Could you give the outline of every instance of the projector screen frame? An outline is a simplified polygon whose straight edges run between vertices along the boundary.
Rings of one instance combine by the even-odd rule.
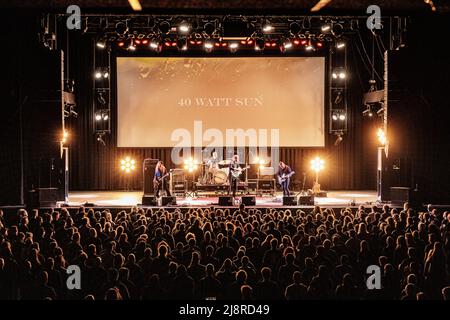
[[[157,53],[152,51],[122,52],[118,53],[116,50],[112,50],[111,65],[111,86],[112,90],[111,99],[111,112],[114,117],[112,120],[112,140],[115,148],[131,150],[148,149],[158,149],[173,148],[169,146],[165,147],[138,147],[118,146],[118,97],[117,68],[117,58],[131,57],[140,58],[232,58],[245,58],[272,57],[276,58],[289,57],[319,57],[324,58],[324,86],[323,109],[323,118],[324,142],[323,146],[279,146],[283,148],[316,149],[320,150],[327,148],[330,144],[330,135],[328,129],[330,122],[329,116],[330,108],[330,98],[331,78],[329,75],[331,58],[330,60],[331,50],[323,50],[319,52],[314,52],[306,54],[294,51],[276,54],[273,50],[268,52],[253,52],[243,51],[232,54],[229,52],[219,51],[215,51],[208,53],[202,50],[194,50],[185,52],[169,51],[162,53]],[[196,148],[192,145],[192,149]],[[225,148],[228,146],[222,146]]]

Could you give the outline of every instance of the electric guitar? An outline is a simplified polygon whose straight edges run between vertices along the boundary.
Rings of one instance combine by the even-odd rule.
[[[283,173],[281,176],[278,176],[278,182],[280,185],[284,182],[289,178],[295,174],[295,173],[296,172],[292,171],[288,174]]]
[[[251,167],[249,166],[244,167],[246,168],[230,168],[230,170],[231,174],[234,179],[238,179],[243,172],[249,168]]]
[[[153,179],[153,183],[154,189],[158,188],[162,180],[169,176],[170,174],[171,173],[167,173],[162,176],[163,177],[157,178],[156,177]]]

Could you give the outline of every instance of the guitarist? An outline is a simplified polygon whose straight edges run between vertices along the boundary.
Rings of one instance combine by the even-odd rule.
[[[156,166],[155,169],[154,179],[153,180],[155,192],[155,196],[159,199],[159,194],[161,189],[165,190],[167,196],[171,196],[169,189],[169,186],[167,182],[169,176],[167,170],[162,161],[159,161]]]
[[[239,178],[239,174],[242,170],[242,169],[239,164],[239,155],[235,154],[232,158],[232,160],[229,166],[229,178],[230,188],[228,194],[229,194],[231,190],[234,199],[235,195],[236,197],[237,188],[238,190]]]
[[[280,161],[278,170],[277,175],[279,183],[281,186],[283,190],[283,196],[289,196],[290,194],[289,186],[290,184],[290,178],[295,172],[287,165],[284,162]]]

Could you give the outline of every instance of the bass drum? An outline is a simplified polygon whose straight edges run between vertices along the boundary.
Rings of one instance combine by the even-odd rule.
[[[227,182],[228,178],[227,174],[225,172],[221,171],[217,171],[214,175],[214,182],[217,184],[225,184]]]

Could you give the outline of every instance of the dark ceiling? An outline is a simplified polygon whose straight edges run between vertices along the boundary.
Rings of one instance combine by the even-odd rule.
[[[319,0],[205,0],[139,0],[146,13],[151,10],[220,10],[224,11],[245,10],[266,12],[275,11],[289,11],[308,12]],[[347,12],[352,13],[358,12],[364,14],[368,6],[374,4],[379,5],[383,13],[414,13],[418,14],[431,12],[431,6],[423,0],[332,0],[319,13],[323,11],[330,12],[338,12],[344,14]],[[68,6],[74,4],[78,5],[88,11],[95,10],[123,10],[132,11],[127,0],[21,0],[17,1],[5,0],[0,0],[0,7],[38,9],[43,9],[63,10]],[[440,0],[433,0],[438,12],[450,12],[450,5],[448,1]]]

